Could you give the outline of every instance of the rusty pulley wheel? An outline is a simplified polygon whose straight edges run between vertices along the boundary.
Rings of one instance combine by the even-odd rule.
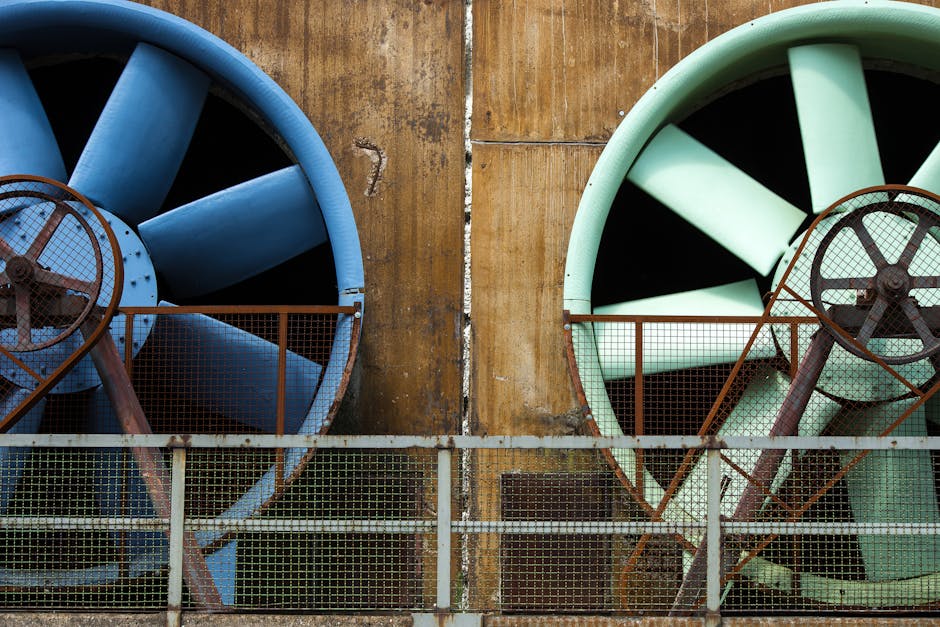
[[[936,240],[940,235],[940,198],[916,188],[892,188],[865,190],[840,202],[840,208],[849,210],[823,237],[812,263],[810,285],[813,303],[818,309],[830,313],[823,322],[841,345],[856,356],[871,360],[871,354],[892,365],[912,363],[936,355],[940,350],[940,306],[936,305],[940,300],[940,246]]]
[[[50,347],[69,337],[98,309],[104,276],[102,244],[92,224],[104,221],[81,196],[62,185],[37,178],[4,178],[0,190],[0,219],[6,226],[0,235],[0,346],[14,352],[31,352]],[[105,313],[98,310],[99,319]]]

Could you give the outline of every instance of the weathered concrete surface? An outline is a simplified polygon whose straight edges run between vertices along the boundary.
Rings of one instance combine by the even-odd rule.
[[[183,627],[199,627],[203,626],[222,627],[230,626],[235,627],[282,627],[292,626],[305,627],[322,626],[351,627],[355,626],[376,627],[410,627],[413,621],[411,615],[277,615],[191,614],[183,614]]]
[[[210,626],[215,627],[286,627],[290,626],[307,627],[333,626],[340,627],[410,627],[413,621],[410,614],[394,615],[283,615],[259,614],[184,614],[182,623],[186,627]],[[0,613],[0,625],[12,627],[109,627],[124,626],[161,627],[166,625],[166,615],[162,613],[88,613],[20,612],[16,613]]]
[[[643,617],[565,616],[548,615],[544,616],[493,616],[485,617],[484,622],[485,627],[533,627],[545,625],[556,625],[586,627],[698,627],[708,624],[704,618]],[[850,618],[822,617],[740,617],[738,618],[723,618],[720,624],[724,627],[748,627],[752,626],[785,627],[833,626],[840,627],[866,627],[873,626],[910,627],[933,626],[940,625],[940,619],[924,618],[913,618],[907,619],[868,617]]]
[[[69,613],[47,612],[0,613],[0,625],[15,627],[38,627],[42,626],[65,627],[79,626],[106,627],[131,625],[149,627],[166,625],[165,613]]]
[[[187,627],[268,627],[318,627],[322,626],[351,627],[355,626],[376,627],[410,627],[413,622],[411,614],[389,615],[281,615],[259,614],[183,614],[183,625]],[[702,618],[578,616],[541,615],[523,616],[483,615],[484,627],[539,627],[543,625],[602,627],[696,627],[707,624]],[[0,625],[15,627],[36,627],[43,626],[63,627],[162,626],[166,624],[165,613],[87,613],[21,612],[17,613],[0,613]],[[876,617],[843,618],[829,617],[740,617],[722,619],[721,625],[728,627],[766,626],[771,627],[797,627],[823,625],[841,627],[923,627],[940,625],[940,618],[898,618]]]

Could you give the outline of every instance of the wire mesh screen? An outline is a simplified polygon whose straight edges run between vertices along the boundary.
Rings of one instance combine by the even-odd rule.
[[[215,534],[211,544],[227,554],[228,563],[216,570],[216,586],[229,591],[230,605],[241,608],[298,609],[325,611],[355,611],[426,608],[433,606],[434,538],[433,527],[436,498],[435,455],[433,450],[323,450],[316,453],[301,475],[268,507],[259,507],[255,528],[247,530],[236,528],[225,534],[209,520],[204,520],[205,532]],[[211,508],[202,510],[202,518],[213,519]],[[219,456],[220,450],[206,450],[209,458]],[[250,462],[245,462],[245,472],[251,473]],[[225,505],[220,495],[216,509]]]
[[[168,516],[157,515],[154,497],[138,467],[144,461],[134,435],[127,445],[65,446],[68,436],[56,436],[62,447],[25,446],[2,448],[0,507],[0,607],[24,609],[164,609],[175,577],[181,583],[183,608],[333,612],[408,611],[499,611],[512,614],[697,614],[705,611],[709,580],[721,595],[721,613],[930,611],[940,595],[938,568],[940,525],[935,518],[937,440],[904,439],[900,450],[847,448],[851,438],[804,438],[806,449],[746,448],[709,439],[720,448],[664,448],[665,439],[637,449],[579,436],[563,437],[564,443],[491,444],[487,438],[465,438],[441,466],[443,438],[423,438],[408,449],[386,437],[391,448],[375,448],[378,436],[329,436],[291,483],[254,476],[289,456],[299,436],[283,449],[250,444],[243,436],[207,437],[187,449],[148,448],[173,475],[171,497],[186,492]],[[628,451],[644,463],[639,486],[629,472],[610,472],[610,460],[624,462]],[[780,461],[770,484],[755,480],[760,464],[772,454]],[[710,546],[718,548],[716,569],[699,567]],[[456,489],[441,500],[438,487],[445,477]],[[739,514],[750,497],[760,504],[749,516]],[[659,483],[654,477],[685,474],[674,483]],[[440,529],[451,538],[450,549],[440,543]],[[713,501],[722,519],[707,514]],[[709,545],[713,520],[717,541]],[[441,581],[450,593],[441,600]],[[176,523],[182,539],[172,540]]]
[[[314,451],[307,447],[193,449],[186,460],[185,483],[171,488],[171,453],[157,448],[99,446],[91,449],[0,447],[0,528],[9,540],[0,569],[1,604],[27,608],[68,607],[153,608],[167,605],[168,537],[173,494],[185,492],[185,516],[216,521],[215,527],[183,531],[184,602],[195,608],[214,609],[235,604],[235,545],[230,530],[219,522],[261,516],[301,476]],[[10,414],[14,407],[29,400],[29,393],[6,380],[5,425],[12,434],[127,434],[167,433],[243,434],[246,439],[263,434],[322,434],[329,428],[347,383],[358,337],[358,317],[352,307],[169,307],[124,309],[99,344],[113,343],[131,386],[101,370],[99,350],[75,363],[52,393],[40,396],[26,413]],[[101,385],[101,376],[110,379],[110,387]]]
[[[753,524],[737,524],[730,518],[724,538],[723,581],[726,594],[721,611],[894,612],[901,610],[930,610],[940,594],[936,573],[940,556],[936,524],[933,485],[935,451],[900,451],[816,450],[812,451],[778,451],[793,461],[777,478],[779,486],[765,498],[763,510],[753,517]],[[738,464],[730,465],[723,456],[722,477],[740,474]],[[862,454],[865,460],[834,482],[849,462]],[[757,460],[764,451],[739,451],[742,457]],[[930,476],[930,492],[913,487],[923,483],[925,473]],[[916,457],[926,457],[927,467],[917,467]],[[882,477],[878,480],[865,473],[876,468]],[[788,523],[790,527],[776,526],[772,523]]]
[[[896,366],[862,357],[857,336],[871,310],[863,309],[863,324],[852,327],[811,316],[811,305],[803,298],[784,299],[785,288],[776,304],[787,314],[765,318],[732,318],[576,316],[570,327],[572,361],[583,400],[600,435],[711,436],[716,447],[731,436],[904,436],[927,437],[938,433],[934,389],[936,378],[932,359],[921,356]],[[932,607],[940,598],[940,511],[937,504],[937,454],[931,450],[753,450],[728,448],[720,451],[720,512],[723,517],[722,612],[749,611],[891,611]],[[643,520],[706,521],[707,464],[702,450],[611,449],[607,458]],[[705,611],[705,535],[700,531],[677,535],[676,589],[664,595],[665,609],[674,614]],[[898,354],[897,341],[929,346],[929,339],[888,331],[871,322],[873,336],[865,345]],[[798,533],[784,533],[771,525],[766,533],[750,533],[748,524],[771,523],[799,524]],[[833,337],[841,331],[848,335],[844,346]],[[629,562],[639,563],[647,547],[642,548]]]
[[[337,314],[239,311],[235,308],[219,308],[217,313],[207,314],[200,308],[164,308],[132,310],[131,327],[144,329],[156,315],[156,322],[146,342],[130,364],[134,387],[155,431],[195,433],[317,433],[328,427],[325,413],[316,417],[310,409],[319,389],[337,389],[344,372],[343,368],[328,370],[337,319]]]
[[[681,580],[683,536],[675,532],[683,525],[646,529],[640,524],[650,519],[620,480],[608,469],[605,455],[597,450],[475,450],[471,505],[460,526],[465,580],[455,591],[455,605],[467,610],[513,613],[556,613],[663,612],[669,609]],[[687,535],[694,536],[695,523],[687,527]]]
[[[126,470],[133,463],[129,452],[118,449],[0,448],[3,462],[0,466],[0,506],[4,522],[0,526],[0,605],[10,608],[78,608],[99,607],[145,609],[166,608],[166,566],[168,562],[165,520],[156,519],[146,494],[126,489]]]

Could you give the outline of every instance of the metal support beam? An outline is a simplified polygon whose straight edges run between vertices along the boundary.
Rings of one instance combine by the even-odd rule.
[[[707,458],[707,519],[706,539],[707,561],[706,596],[706,609],[709,614],[718,614],[720,607],[721,554],[721,509],[721,467],[720,449],[710,449],[706,452]]]
[[[183,563],[183,541],[185,494],[185,478],[186,448],[174,448],[172,452],[172,461],[170,507],[168,583],[167,602],[167,627],[175,627],[181,624],[182,585],[184,572]]]

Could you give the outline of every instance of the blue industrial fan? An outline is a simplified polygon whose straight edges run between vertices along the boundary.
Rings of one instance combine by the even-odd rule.
[[[306,302],[306,294],[336,290],[340,306],[362,305],[364,295],[361,251],[348,197],[329,154],[305,115],[269,77],[226,43],[186,21],[150,8],[117,0],[16,0],[0,4],[0,174],[43,177],[66,184],[93,203],[117,237],[124,268],[122,307],[172,306],[168,300],[205,304],[219,298],[247,302],[260,283],[270,283],[269,290],[290,289],[283,300]],[[138,317],[129,336],[121,315],[111,323],[112,340],[126,352],[157,351],[170,337],[193,348],[163,357],[170,392],[235,425],[264,432],[274,432],[278,345],[265,338],[211,316],[189,313]],[[221,104],[227,103],[277,148],[279,166],[174,204],[176,182],[198,175],[200,164],[187,157],[193,136]],[[325,431],[350,352],[354,316],[341,313],[336,320],[328,359],[320,363],[288,350],[285,385],[292,391],[284,416],[284,432],[314,434]],[[75,59],[101,59],[121,64],[118,77],[73,160],[63,145],[75,143],[69,108],[91,92],[79,84],[62,102],[45,101],[35,77],[50,67],[66,67]],[[93,433],[121,432],[94,367],[84,360],[56,384],[54,389],[8,429],[12,433],[34,433],[48,428],[49,409],[63,398],[88,403],[81,427]],[[153,509],[139,475],[118,486],[120,452],[104,449],[93,453],[96,502],[104,516],[131,508],[131,516],[153,516]],[[47,587],[85,586],[111,582],[118,578],[118,564],[105,563],[34,572],[0,567],[0,586]],[[280,478],[271,465],[218,515],[238,519],[255,513],[275,496],[275,485],[296,474],[308,451],[288,450]],[[223,603],[232,604],[236,546],[219,531],[196,534]],[[165,544],[158,534],[134,531],[124,539],[126,556],[122,577],[151,572],[166,562]],[[46,221],[42,202],[0,215],[0,236],[14,248],[35,240]],[[44,329],[24,332],[39,348],[16,354],[36,372],[55,369],[82,343],[77,334],[49,346],[42,345]],[[30,466],[30,452],[0,448],[0,515],[6,514]],[[0,415],[7,415],[27,397],[36,383],[6,359],[0,359],[0,376],[7,380]],[[230,391],[211,382],[224,379],[236,387],[249,388],[258,401],[248,405],[234,402]],[[335,278],[303,262],[313,258],[335,268]],[[225,355],[207,365],[204,354]],[[277,273],[281,269],[295,275],[286,282]]]

